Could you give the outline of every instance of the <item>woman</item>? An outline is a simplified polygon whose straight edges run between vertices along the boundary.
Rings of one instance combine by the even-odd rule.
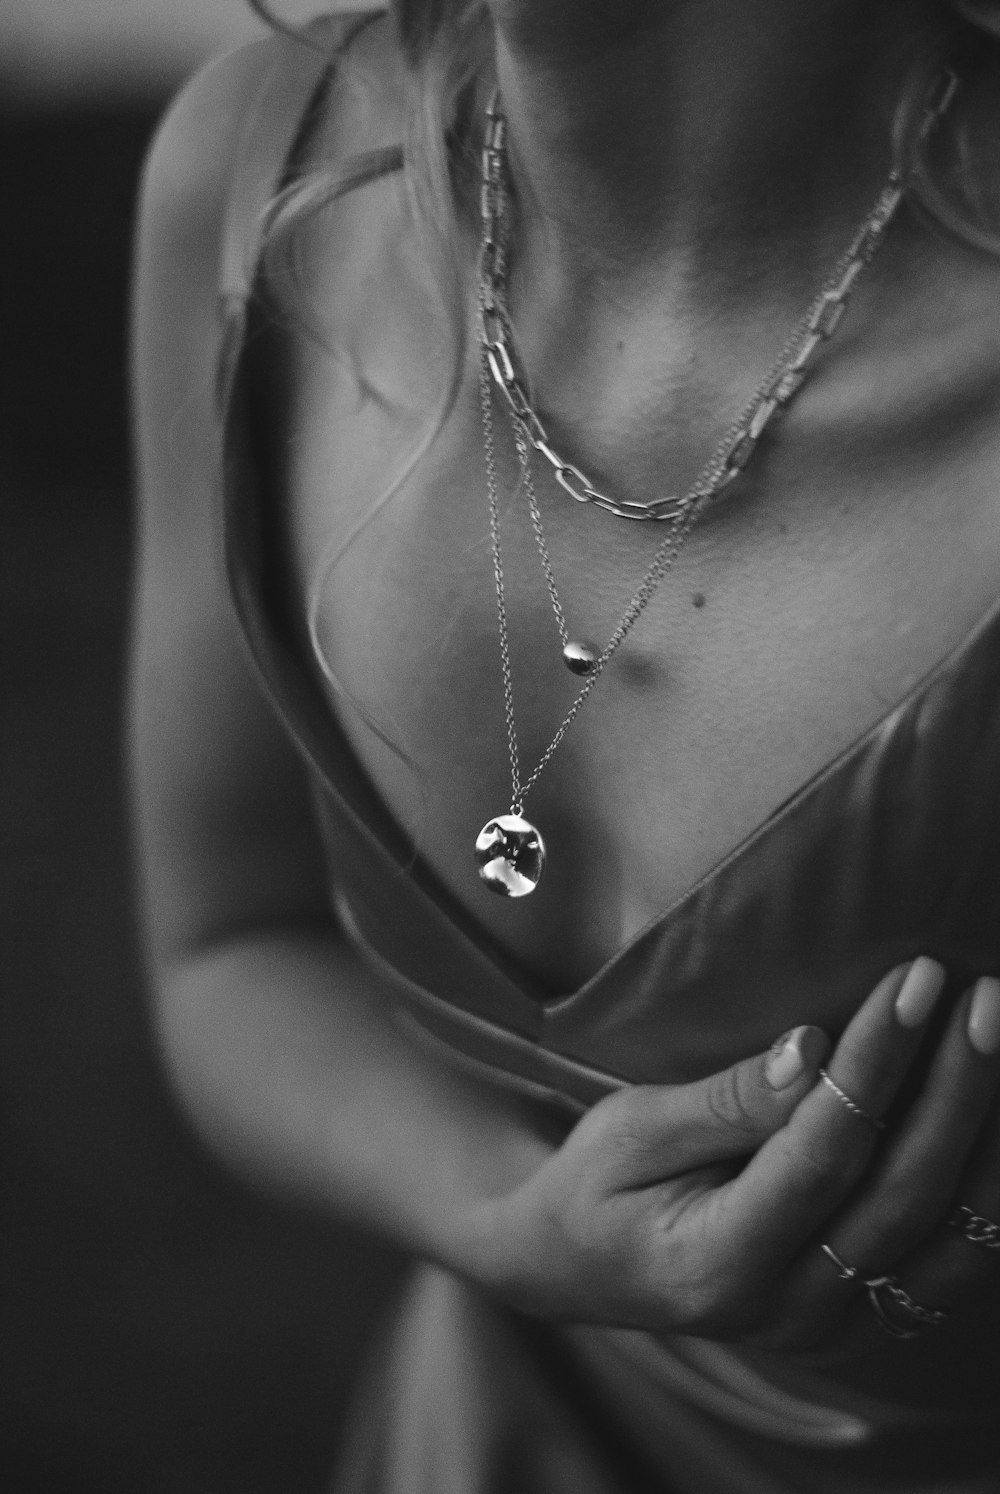
[[[146,174],[136,293],[137,437],[142,494],[133,746],[153,973],[164,1049],[183,1097],[215,1146],[251,1174],[385,1231],[426,1260],[373,1372],[343,1487],[448,1491],[977,1489],[1000,1487],[995,1436],[1000,1038],[998,607],[998,265],[994,249],[1000,11],[988,4],[869,0],[416,0],[236,53],[194,82],[163,125]]]

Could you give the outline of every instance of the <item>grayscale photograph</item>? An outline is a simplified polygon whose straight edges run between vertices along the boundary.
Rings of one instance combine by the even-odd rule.
[[[7,1494],[1000,1494],[1000,0],[75,0],[5,0],[0,11],[0,149],[8,192],[2,255],[0,526],[4,1199],[0,1488]]]

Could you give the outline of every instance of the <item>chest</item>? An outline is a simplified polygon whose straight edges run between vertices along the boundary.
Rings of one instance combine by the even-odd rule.
[[[283,429],[284,505],[298,611],[332,711],[381,796],[435,870],[493,939],[553,990],[574,988],[908,693],[966,636],[1000,590],[1000,476],[991,421],[969,417],[968,401],[956,393],[950,414],[963,439],[948,438],[948,411],[938,405],[930,420],[872,418],[863,381],[878,385],[870,363],[852,402],[836,384],[807,391],[741,479],[696,528],[526,796],[525,813],[546,838],[549,865],[537,892],[515,903],[495,898],[477,878],[473,846],[482,824],[511,805],[511,735],[523,782],[531,777],[574,705],[580,683],[562,665],[560,634],[509,430],[496,411],[499,532],[509,644],[509,689],[505,689],[478,394],[471,359],[451,410],[437,432],[431,400],[404,408],[373,383],[360,393],[336,359],[299,345],[286,356],[278,422]],[[664,535],[656,524],[630,524],[569,501],[545,471],[536,468],[538,500],[551,571],[570,637],[603,647],[621,620]],[[398,314],[369,373],[415,362]]]
[[[525,811],[548,841],[549,867],[538,891],[520,904],[495,900],[476,878],[472,847],[481,824],[511,803],[511,767],[492,552],[477,447],[455,433],[375,515],[343,499],[338,524],[306,497],[320,490],[304,477],[291,513],[298,591],[333,712],[390,809],[458,897],[511,953],[556,987],[578,982],[697,879],[907,692],[960,641],[994,599],[1000,567],[994,505],[983,492],[955,527],[952,503],[883,485],[884,521],[876,525],[842,500],[837,522],[795,523],[793,491],[780,502],[748,491],[746,511],[714,515],[690,540],[530,790]],[[510,713],[523,781],[530,777],[577,698],[579,683],[561,663],[561,644],[523,495],[511,494],[508,471],[500,527],[509,641]],[[604,645],[643,574],[658,539],[540,493],[548,547],[570,634]]]

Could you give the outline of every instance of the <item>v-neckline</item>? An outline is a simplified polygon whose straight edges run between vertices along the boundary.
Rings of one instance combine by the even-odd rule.
[[[265,562],[263,538],[276,522],[275,506],[267,504],[266,484],[245,471],[231,448],[237,438],[232,417],[244,383],[247,313],[257,284],[262,208],[293,173],[304,137],[334,74],[329,57],[320,52],[305,62],[299,47],[284,49],[255,115],[254,148],[244,151],[245,179],[238,183],[230,210],[220,279],[224,328],[219,359],[220,413],[225,432],[225,493],[224,542],[231,590],[246,638],[268,693],[321,780],[379,853],[390,861],[484,965],[542,1020],[567,1009],[602,985],[634,948],[671,925],[684,907],[741,862],[792,814],[855,760],[885,732],[894,719],[914,709],[937,682],[959,667],[976,645],[1000,623],[1000,595],[910,689],[787,796],[670,903],[630,937],[575,990],[552,994],[500,943],[414,847],[353,750],[294,624],[288,591]],[[305,112],[288,111],[286,71],[295,79]],[[345,29],[347,41],[380,13],[373,11]]]
[[[965,632],[921,677],[874,721],[810,775],[694,881],[632,935],[575,989],[554,995],[544,991],[475,918],[439,876],[431,864],[415,852],[407,867],[410,875],[418,874],[427,883],[421,890],[435,901],[451,925],[469,936],[484,955],[516,984],[522,993],[538,1004],[547,1018],[576,1004],[605,982],[634,948],[667,928],[686,905],[732,869],[828,783],[855,762],[899,718],[918,708],[934,686],[957,669],[983,639],[1000,626],[1000,596],[996,597]],[[329,718],[349,753],[354,757],[341,724],[331,710]],[[371,790],[386,817],[393,818],[370,778]],[[368,825],[369,833],[378,840],[378,832]]]
[[[743,860],[748,852],[875,742],[894,720],[919,704],[935,684],[958,667],[981,640],[1000,624],[1000,595],[965,632],[906,692],[786,797],[691,884],[627,940],[575,989],[554,994],[544,988],[494,937],[415,848],[357,756],[306,652],[294,618],[289,588],[266,566],[262,537],[274,533],[277,516],[264,491],[266,482],[238,482],[232,469],[241,466],[237,460],[229,472],[225,525],[225,544],[231,588],[247,639],[268,690],[290,729],[325,784],[365,834],[434,907],[453,932],[475,948],[480,958],[544,1018],[563,1011],[597,989],[637,945],[668,927],[688,902]],[[239,315],[239,327],[231,328],[224,357],[231,361],[224,385],[227,391],[227,448],[234,438],[230,416],[244,377],[246,302],[230,303],[229,315]],[[289,669],[298,682],[292,689]]]
[[[598,987],[629,952],[653,934],[664,930],[681,912],[683,908],[740,863],[792,815],[802,809],[819,791],[851,766],[900,719],[920,708],[932,689],[960,667],[970,653],[996,630],[1000,633],[1000,595],[994,599],[954,644],[907,690],[872,722],[808,777],[669,904],[638,930],[578,988],[548,1004],[548,1010],[553,1013],[577,1002]]]

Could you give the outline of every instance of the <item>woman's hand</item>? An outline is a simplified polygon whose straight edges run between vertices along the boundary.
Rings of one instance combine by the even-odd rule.
[[[1000,1059],[987,1048],[1000,1033],[1000,984],[985,981],[953,1012],[922,1090],[888,1140],[875,1127],[901,1088],[945,980],[938,964],[923,958],[884,977],[849,1025],[827,1066],[834,1085],[816,1081],[829,1044],[817,1028],[798,1029],[773,1050],[695,1084],[627,1089],[596,1105],[530,1179],[496,1205],[492,1221],[492,1284],[513,1302],[543,1315],[723,1338],[748,1337],[786,1346],[814,1341],[836,1324],[864,1283],[844,1280],[818,1243],[827,1237],[845,1261],[853,1250],[867,1271],[888,1271],[942,1222],[998,1090]],[[952,1251],[973,1249],[946,1230]],[[970,1179],[969,1206],[982,1197]]]
[[[859,1186],[800,1257],[781,1285],[773,1321],[761,1340],[771,1347],[792,1347],[825,1339],[833,1329],[865,1334],[881,1315],[881,1326],[906,1338],[930,1325],[921,1319],[924,1308],[944,1318],[985,1283],[995,1281],[996,1252],[975,1241],[984,1222],[1000,1218],[1000,1108],[997,1101],[1000,1067],[1000,981],[986,976],[962,996],[936,1049],[925,1082],[905,1114],[885,1140]],[[956,1224],[968,1228],[968,1216],[983,1216],[963,1240],[961,1227],[946,1227],[960,1204],[966,1213]],[[917,1307],[917,1316],[893,1294],[897,1288]],[[868,1287],[887,1275],[891,1280],[874,1288],[874,1304]]]

